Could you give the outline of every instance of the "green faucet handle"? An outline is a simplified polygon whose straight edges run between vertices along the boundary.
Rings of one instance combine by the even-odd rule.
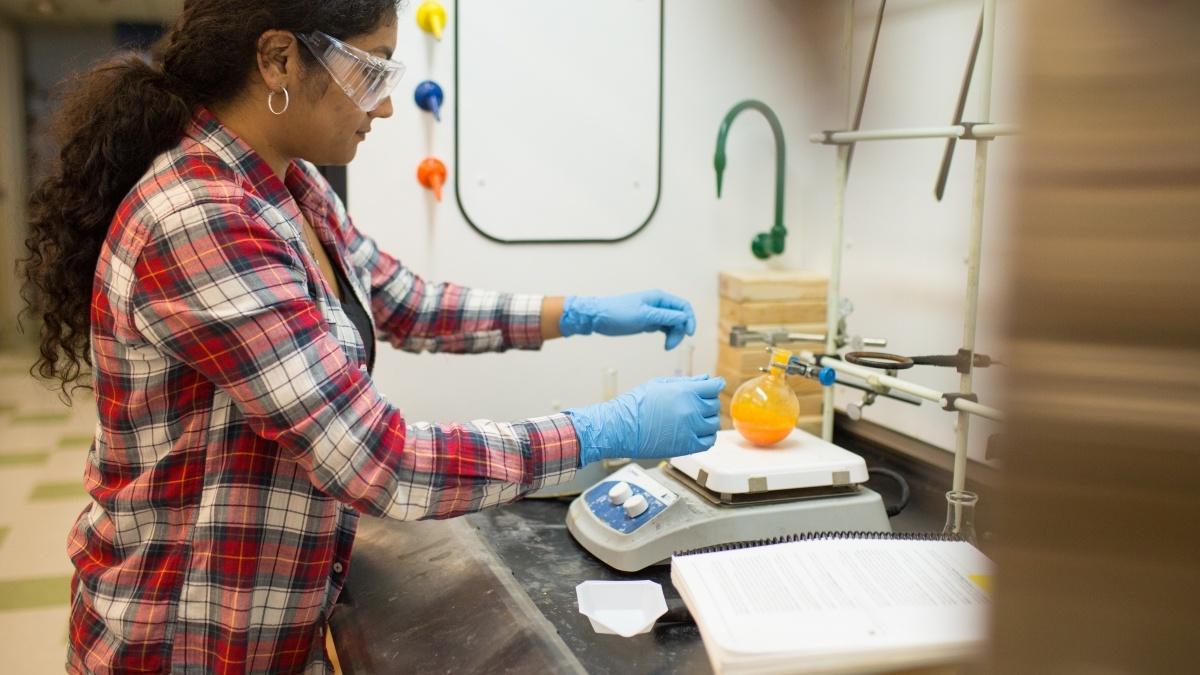
[[[784,199],[784,189],[786,177],[786,146],[781,125],[777,116],[764,102],[750,99],[738,103],[726,114],[718,131],[717,145],[714,157],[714,166],[716,174],[718,199],[722,197],[724,172],[727,164],[725,148],[728,134],[732,123],[741,112],[747,109],[753,109],[764,115],[774,135],[776,162],[774,220],[770,231],[755,236],[751,244],[751,251],[759,260],[783,253],[785,247],[786,229],[783,223]]]
[[[760,233],[754,237],[751,243],[751,250],[754,256],[762,261],[771,258],[770,241],[770,236],[766,233]]]
[[[727,162],[725,153],[723,147],[718,147],[714,157],[714,166],[716,175],[717,187],[717,198],[720,199],[722,195],[723,177]]]
[[[751,251],[756,258],[764,260],[768,259],[773,255],[778,255],[783,253],[785,249],[785,242],[787,233],[785,228],[780,226],[774,227],[768,232],[761,233],[755,236],[751,244]]]

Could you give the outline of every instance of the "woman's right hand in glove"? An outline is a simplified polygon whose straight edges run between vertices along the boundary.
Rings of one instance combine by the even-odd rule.
[[[664,458],[704,451],[713,446],[719,426],[719,394],[725,385],[724,379],[703,375],[694,377],[675,377],[657,378],[611,400],[584,408],[565,410],[572,419],[581,445],[581,466],[603,459],[643,459]]]

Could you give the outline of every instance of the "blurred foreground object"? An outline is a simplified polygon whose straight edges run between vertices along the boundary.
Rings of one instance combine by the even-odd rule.
[[[1200,2],[1061,1],[1024,3],[1025,125],[1016,209],[1011,333],[1014,369],[1009,404],[1013,442],[1004,459],[1005,482],[998,504],[1001,528],[993,554],[998,566],[994,643],[987,670],[994,673],[1195,673],[1196,612],[1200,602],[1200,542],[1195,533],[1200,514],[1200,200]]]

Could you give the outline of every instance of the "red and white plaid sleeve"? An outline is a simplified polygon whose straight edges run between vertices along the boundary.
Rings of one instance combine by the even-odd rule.
[[[517,498],[525,491],[567,479],[578,463],[578,444],[571,422],[560,415],[512,423],[480,422],[444,425],[406,424],[401,412],[381,398],[366,373],[349,363],[337,341],[330,336],[307,279],[288,243],[242,204],[211,202],[183,209],[157,224],[133,271],[132,322],[148,342],[209,377],[231,397],[255,434],[278,443],[302,463],[319,489],[365,513],[404,519],[454,516]],[[443,324],[457,327],[447,337],[433,338],[441,348],[496,348],[530,343],[524,312],[511,310],[518,296],[497,303],[498,294],[476,294],[446,286],[437,294],[411,286],[416,279],[382,254],[373,254],[384,291],[378,304],[396,305],[385,324],[397,330]],[[407,283],[419,301],[405,300],[398,292]]]

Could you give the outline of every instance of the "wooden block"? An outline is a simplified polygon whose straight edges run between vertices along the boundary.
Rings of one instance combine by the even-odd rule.
[[[800,397],[812,395],[823,395],[823,388],[819,381],[798,376],[789,376],[787,380],[793,391]]]
[[[807,432],[820,438],[822,429],[822,414],[817,414],[810,416],[801,416],[797,423],[797,428]]]
[[[722,297],[719,302],[719,321],[735,325],[814,323],[824,322],[826,318],[826,301],[820,300],[752,302],[738,302]]]
[[[770,323],[746,325],[741,326],[750,332],[769,333],[776,333],[780,332],[813,334],[825,336],[826,326],[823,322],[797,323]],[[718,323],[718,336],[720,341],[727,341],[733,329],[736,324],[723,320]]]
[[[775,270],[763,270],[732,270],[722,271],[719,276],[719,293],[721,297],[741,302],[746,301],[769,301],[826,300],[828,289],[828,278],[824,275],[801,271]]]
[[[725,372],[742,381],[743,377],[753,377],[759,367],[764,367],[769,363],[770,353],[762,346],[733,347],[727,344],[719,344],[718,349],[717,370]]]
[[[743,370],[729,367],[722,363],[718,363],[717,367],[712,371],[716,375],[725,378],[728,390],[734,390],[743,383],[761,374],[757,369],[749,368]]]
[[[797,397],[800,405],[799,413],[802,419],[809,416],[815,415],[819,416],[821,414],[823,405],[823,394],[819,392],[815,394],[801,395]]]

